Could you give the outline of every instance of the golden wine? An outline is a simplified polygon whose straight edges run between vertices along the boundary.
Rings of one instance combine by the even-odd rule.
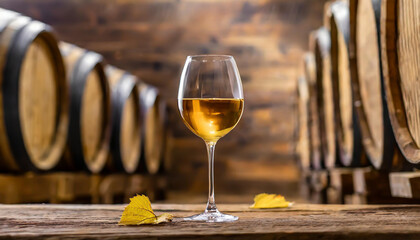
[[[191,131],[207,142],[215,142],[233,129],[240,119],[243,111],[243,99],[213,98],[202,99],[198,98],[185,98],[181,100],[183,104],[179,106],[182,117],[185,123]]]

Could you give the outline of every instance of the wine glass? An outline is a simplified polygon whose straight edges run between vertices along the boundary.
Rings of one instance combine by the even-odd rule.
[[[214,156],[215,146],[218,140],[232,130],[239,121],[242,115],[244,104],[242,85],[240,75],[233,57],[226,55],[196,55],[187,57],[183,70],[180,81],[178,96],[178,106],[183,120],[186,125],[191,131],[204,140],[207,148],[209,165],[209,192],[207,206],[204,212],[200,214],[185,218],[183,220],[195,221],[218,222],[227,222],[236,221],[238,217],[221,213],[218,210],[215,203],[214,186]]]

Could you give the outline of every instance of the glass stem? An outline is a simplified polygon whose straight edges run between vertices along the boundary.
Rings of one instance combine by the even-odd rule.
[[[216,212],[218,211],[215,203],[214,186],[214,152],[216,143],[214,142],[206,142],[207,152],[208,152],[209,172],[209,192],[207,206],[205,212]]]

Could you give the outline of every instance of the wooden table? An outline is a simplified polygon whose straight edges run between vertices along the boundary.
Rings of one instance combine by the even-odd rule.
[[[127,227],[117,225],[123,209],[124,205],[63,205],[38,204],[34,205],[0,205],[0,238],[39,239],[77,239],[81,238],[98,239],[236,239],[377,239],[385,240],[408,239],[420,239],[420,228],[418,224],[420,217],[420,205],[307,205],[297,204],[287,209],[265,210],[250,210],[247,205],[219,205],[220,210],[239,216],[239,221],[231,223],[198,223],[184,222],[180,219],[176,219],[172,222],[160,225]],[[156,213],[171,212],[177,217],[182,217],[200,212],[205,205],[190,205],[156,204],[152,206]]]

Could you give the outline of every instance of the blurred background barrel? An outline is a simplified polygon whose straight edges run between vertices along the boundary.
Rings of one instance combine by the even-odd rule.
[[[420,163],[420,107],[419,103],[420,99],[420,84],[419,80],[420,72],[420,1],[416,0],[382,0],[381,34],[382,52],[382,60],[386,94],[387,104],[392,125],[397,142],[405,158],[412,163]]]
[[[356,108],[358,113],[364,148],[373,166],[377,169],[398,169],[400,166],[399,155],[389,117],[385,97],[385,92],[382,71],[380,47],[380,26],[381,0],[350,0],[350,61],[351,71],[354,88],[354,99]]]
[[[174,160],[173,153],[175,145],[175,141],[176,141],[173,130],[173,127],[170,125],[173,120],[171,117],[178,117],[171,111],[173,111],[170,107],[169,105],[165,104],[165,111],[164,132],[164,146],[163,163],[163,167],[161,168],[162,172],[164,172],[169,173],[172,169],[174,164]]]
[[[109,152],[110,130],[110,115],[111,111],[110,98],[110,88],[104,70],[103,57],[96,53],[82,49],[74,45],[61,42],[60,47],[63,54],[65,62],[68,77],[67,79],[70,90],[70,119],[68,139],[68,151],[65,157],[66,164],[77,169],[81,169],[96,173],[100,172],[104,168]]]
[[[316,69],[315,58],[312,52],[307,52],[304,56],[304,67],[305,77],[308,84],[309,104],[308,108],[309,112],[309,125],[310,159],[310,167],[313,169],[320,169],[322,165],[320,140],[319,121],[319,114],[317,104],[316,74]],[[314,44],[311,37],[310,41],[311,45]],[[309,48],[313,49],[312,46]]]
[[[139,165],[141,150],[141,135],[142,131],[141,126],[139,95],[137,84],[138,81],[136,77],[124,71],[111,66],[107,66],[106,71],[107,77],[110,83],[112,91],[112,124],[111,145],[110,164],[112,169],[119,171],[124,171],[128,173],[133,173],[138,169]]]
[[[332,80],[334,101],[336,134],[338,155],[340,162],[343,166],[349,166],[356,167],[366,165],[366,159],[363,154],[361,134],[356,111],[353,105],[353,95],[350,70],[349,57],[350,23],[348,2],[344,1],[338,1],[331,4],[331,12],[329,22],[331,34],[331,54]]]
[[[63,61],[54,35],[50,26],[13,12],[0,9],[0,80],[1,84],[0,99],[0,152],[1,158],[0,162],[1,170],[25,171],[30,170],[49,170],[56,166],[63,152],[66,140],[68,123],[68,98]]]
[[[327,168],[331,168],[335,166],[336,162],[336,145],[335,132],[334,117],[333,94],[331,74],[331,67],[330,50],[331,44],[330,37],[330,33],[324,26],[316,30],[314,51],[316,66],[316,83],[318,95],[317,98],[317,103],[320,116],[320,128],[321,146],[323,157],[324,166]]]
[[[158,89],[142,82],[139,81],[140,101],[141,110],[143,118],[143,144],[142,159],[144,170],[151,174],[156,174],[161,168],[163,158],[164,146],[163,142],[164,136],[164,131],[165,107],[164,103],[160,98]]]
[[[298,105],[299,127],[299,132],[298,149],[297,151],[299,155],[299,164],[302,171],[308,171],[310,168],[310,148],[309,143],[310,145],[309,134],[309,95],[308,82],[304,76],[300,76],[298,79],[298,86],[297,90],[298,98]]]

